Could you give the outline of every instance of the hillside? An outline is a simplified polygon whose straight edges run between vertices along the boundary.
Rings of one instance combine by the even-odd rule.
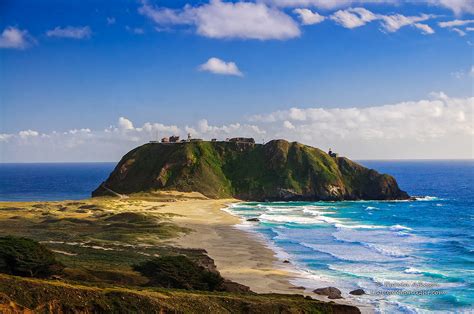
[[[133,149],[123,157],[104,184],[108,188],[116,192],[126,194],[159,190],[174,190],[186,192],[197,191],[211,198],[233,197],[244,200],[262,201],[299,200],[385,200],[405,199],[409,197],[407,193],[400,190],[396,181],[392,176],[378,173],[374,170],[368,169],[344,157],[332,157],[319,149],[295,142],[288,142],[284,140],[273,140],[264,145],[240,142],[215,142],[149,143]],[[93,192],[92,196],[110,195],[108,191],[101,185]]]
[[[218,293],[164,289],[134,289],[119,287],[100,287],[77,284],[70,284],[52,280],[29,279],[0,274],[0,313],[338,313],[342,314],[361,313],[356,307],[307,299],[300,295],[287,295],[269,294],[265,295]]]

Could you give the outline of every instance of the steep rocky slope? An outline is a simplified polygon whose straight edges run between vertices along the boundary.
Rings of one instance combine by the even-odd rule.
[[[233,197],[244,200],[264,201],[291,200],[384,200],[405,199],[409,197],[406,192],[400,190],[394,177],[364,167],[346,158],[340,157],[332,157],[319,149],[295,142],[288,142],[284,140],[273,140],[264,145],[239,142],[191,142],[167,144],[157,143],[149,143],[136,148],[125,155],[105,182],[92,193],[93,196],[110,195],[103,186],[116,192],[126,194],[159,190],[197,191],[211,198]]]

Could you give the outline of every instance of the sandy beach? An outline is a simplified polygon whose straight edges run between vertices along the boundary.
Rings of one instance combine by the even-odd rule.
[[[197,193],[164,192],[170,196],[180,196],[177,202],[150,202],[150,206],[157,207],[164,212],[179,215],[171,218],[173,222],[183,227],[189,228],[195,231],[170,241],[175,245],[185,248],[198,248],[205,249],[213,260],[223,277],[250,287],[252,291],[259,293],[303,294],[322,301],[332,301],[342,304],[355,305],[364,313],[373,313],[373,308],[366,304],[362,304],[353,300],[346,299],[332,300],[316,294],[309,290],[291,284],[290,280],[301,276],[296,269],[276,257],[276,253],[256,233],[235,228],[241,222],[240,218],[232,215],[222,209],[233,203],[241,202],[236,199],[209,199]]]

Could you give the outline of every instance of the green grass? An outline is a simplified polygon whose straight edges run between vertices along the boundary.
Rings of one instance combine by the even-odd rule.
[[[386,199],[403,198],[407,196],[401,192],[392,177],[380,175],[355,163],[343,158],[335,158],[318,149],[295,142],[291,143],[283,140],[274,140],[264,145],[227,142],[196,142],[172,144],[146,144],[133,150],[124,156],[107,181],[107,186],[120,193],[140,193],[158,190],[176,190],[186,192],[197,191],[210,198],[234,197],[246,200],[279,200],[290,195],[297,200]],[[93,195],[99,196],[107,193],[99,188]]]

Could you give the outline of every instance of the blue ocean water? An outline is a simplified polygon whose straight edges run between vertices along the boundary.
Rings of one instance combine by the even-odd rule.
[[[380,313],[461,312],[474,314],[474,161],[360,161],[366,166],[395,176],[401,187],[411,195],[420,196],[417,201],[382,202],[378,201],[338,202],[296,202],[244,203],[233,205],[227,210],[245,219],[257,217],[261,221],[257,223],[244,222],[240,227],[259,233],[300,271],[302,278],[296,279],[294,283],[313,289],[328,286],[336,286],[346,293],[357,288],[363,288],[369,295],[354,298],[361,302],[372,303]]]
[[[106,179],[117,163],[18,163],[9,163],[7,164],[0,164],[0,201],[49,201],[69,199],[82,199],[90,197],[92,191],[99,186],[100,183]]]
[[[337,286],[348,298],[347,291],[361,287],[370,294],[356,298],[362,302],[372,303],[380,313],[453,312],[474,312],[474,161],[360,161],[366,166],[395,176],[401,187],[412,195],[423,196],[413,202],[307,202],[239,203],[226,210],[243,218],[259,217],[260,223],[243,223],[243,228],[264,236],[278,252],[300,270],[301,276],[293,283],[311,288]],[[91,191],[107,178],[116,163],[62,163],[58,164],[0,164],[0,200],[15,201],[81,199],[89,197]]]

